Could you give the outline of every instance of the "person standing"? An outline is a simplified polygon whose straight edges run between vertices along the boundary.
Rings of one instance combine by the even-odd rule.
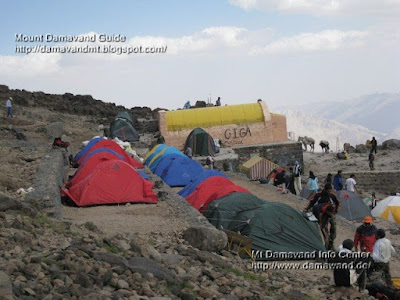
[[[218,99],[216,101],[216,106],[221,106],[221,101],[219,96]]]
[[[368,158],[369,162],[369,164],[370,170],[374,170],[374,166],[375,154],[374,156],[373,151],[371,151]]]
[[[369,152],[373,153],[371,152],[375,152],[376,155],[377,151],[377,141],[374,136],[371,141],[371,151]]]
[[[370,216],[366,216],[363,221],[363,224],[357,228],[354,238],[354,244],[355,250],[357,253],[359,248],[361,252],[372,252],[376,240],[376,236],[377,229],[375,225],[373,225],[373,221],[371,217]]]
[[[206,164],[210,170],[214,169],[214,160],[212,156],[210,154],[206,159]]]
[[[392,245],[391,241],[385,237],[385,233],[384,229],[378,229],[376,233],[376,241],[373,247],[372,257],[373,261],[372,269],[376,271],[382,271],[384,279],[387,285],[391,286],[393,285],[390,273],[389,262],[392,254],[395,254],[395,250]]]
[[[334,177],[333,182],[334,188],[336,191],[341,190],[343,189],[343,185],[342,172],[340,169]]]
[[[298,161],[295,161],[294,172],[294,186],[296,194],[296,195],[300,195],[301,189],[302,191],[301,181],[302,169]]]
[[[307,185],[308,189],[314,191],[316,193],[317,193],[319,188],[318,185],[318,179],[311,170],[309,173],[308,185],[307,183]]]
[[[193,153],[191,148],[192,147],[188,146],[185,151],[185,153],[191,160],[192,158],[192,154],[193,156],[192,152]]]
[[[11,100],[13,100],[11,96],[6,102],[7,112],[7,117],[13,118],[12,109],[12,104]]]
[[[326,176],[325,183],[323,184],[328,185],[326,184],[330,185],[330,186],[332,190],[332,174],[330,173],[328,173],[327,178]]]
[[[357,184],[355,180],[355,176],[356,175],[352,174],[349,176],[351,177],[346,180],[346,190],[356,193],[354,192],[358,192],[356,185]]]

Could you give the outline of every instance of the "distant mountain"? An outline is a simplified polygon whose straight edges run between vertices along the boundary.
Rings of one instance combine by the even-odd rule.
[[[287,130],[295,133],[295,139],[297,140],[299,136],[308,136],[314,138],[316,142],[315,149],[317,151],[322,151],[318,143],[322,140],[327,140],[330,144],[330,149],[334,151],[341,150],[343,149],[343,144],[347,142],[354,146],[357,144],[365,144],[365,142],[375,136],[379,143],[380,143],[387,139],[385,134],[375,131],[369,130],[368,128],[358,125],[344,123],[334,120],[330,120],[314,115],[316,114],[299,111],[287,110],[285,111],[280,111],[280,113],[285,115],[287,119]],[[336,150],[336,141],[339,140],[339,148]]]
[[[312,103],[304,105],[297,105],[289,107],[278,107],[279,110],[289,110],[307,112],[328,120],[333,120],[344,123],[357,124],[376,131],[389,134],[391,136],[396,134],[396,129],[399,130],[400,126],[400,120],[399,116],[400,108],[400,93],[396,93],[392,94],[388,93],[377,93],[360,97],[352,100],[333,102],[324,102]],[[396,138],[400,139],[399,134]]]

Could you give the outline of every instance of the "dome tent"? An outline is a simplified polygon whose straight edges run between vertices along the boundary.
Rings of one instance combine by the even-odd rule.
[[[363,220],[363,218],[367,216],[371,216],[371,212],[362,199],[354,193],[350,191],[344,190],[340,190],[336,192],[337,197],[341,204],[341,208],[336,215],[342,216],[348,220],[357,220],[355,221]]]
[[[157,203],[157,195],[152,191],[153,183],[144,179],[134,168],[125,162],[119,159],[105,161],[100,164],[87,176],[82,180],[75,184],[68,190],[63,189],[62,193],[70,198],[78,206],[85,206],[105,204],[134,203]]]
[[[110,130],[111,138],[115,138],[116,137],[121,140],[124,141],[130,142],[139,141],[139,135],[135,129],[134,126],[134,122],[132,117],[127,111],[118,113],[114,120],[110,125]]]
[[[194,178],[200,173],[203,172],[203,168],[198,162],[183,155],[174,153],[165,155],[161,158],[154,170],[155,174],[161,177],[162,180],[168,185],[172,187],[185,186]]]
[[[201,128],[197,128],[193,130],[192,131],[187,138],[185,144],[185,148],[186,150],[189,146],[191,147],[193,156],[203,156],[214,155],[219,152],[219,150],[216,146],[213,139],[206,131]]]
[[[400,224],[400,194],[398,194],[394,196],[390,196],[378,202],[377,206],[373,209],[372,210],[371,212],[374,217],[380,217],[388,220],[395,223]]]
[[[250,193],[247,189],[241,187],[236,185],[230,180],[226,178],[219,176],[213,176],[205,180],[199,185],[196,188],[192,193],[185,198],[186,201],[203,214],[209,203],[217,199],[228,195],[235,192]]]
[[[234,193],[227,196],[211,202],[204,214],[214,226],[240,233],[252,239],[252,249],[261,251],[270,250],[276,252],[302,252],[325,251],[318,225],[305,219],[301,214],[291,207],[282,203],[268,202],[250,194],[240,193]]]

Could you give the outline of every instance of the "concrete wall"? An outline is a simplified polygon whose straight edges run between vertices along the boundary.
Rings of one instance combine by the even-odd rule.
[[[287,140],[287,134],[286,117],[283,115],[270,113],[266,104],[260,101],[264,116],[264,122],[240,124],[234,124],[204,128],[214,139],[220,139],[222,142],[224,147],[230,147],[261,144],[276,142],[282,142]],[[164,137],[167,145],[173,146],[179,149],[183,150],[185,142],[189,134],[194,128],[177,131],[168,131],[167,128],[166,111],[159,111],[159,128],[161,133]]]
[[[263,157],[267,159],[272,161],[280,166],[285,168],[287,165],[294,166],[295,161],[299,162],[302,167],[303,165],[303,152],[301,143],[290,141],[284,142],[259,145],[236,147],[234,149],[235,153],[239,155],[239,165],[241,165],[245,162],[250,158],[252,154],[258,153],[260,157]]]

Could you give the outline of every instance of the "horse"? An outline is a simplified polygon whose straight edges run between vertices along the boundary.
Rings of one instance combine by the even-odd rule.
[[[299,135],[298,142],[302,142],[302,145],[303,143],[305,150],[303,151],[307,151],[307,147],[309,144],[310,148],[310,152],[314,152],[314,150],[315,140],[313,138],[305,136],[303,137],[301,137]]]
[[[324,140],[321,140],[319,144],[321,146],[322,150],[322,152],[329,153],[329,142]]]

